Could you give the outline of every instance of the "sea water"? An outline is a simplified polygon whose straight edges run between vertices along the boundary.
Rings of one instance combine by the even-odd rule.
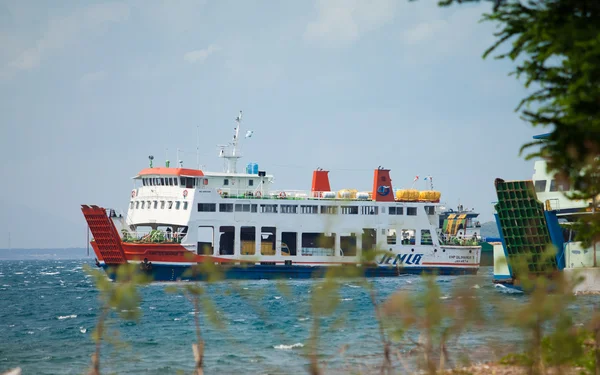
[[[21,367],[24,374],[85,374],[95,347],[92,336],[98,317],[98,293],[91,277],[83,271],[83,263],[93,265],[90,260],[0,261],[0,373],[14,367]],[[275,281],[224,281],[207,286],[208,295],[214,303],[216,312],[210,316],[219,318],[224,327],[216,327],[210,323],[206,313],[200,313],[201,334],[205,342],[205,373],[256,373],[283,374],[306,373],[309,361],[306,354],[311,330],[315,323],[311,308],[311,296],[318,280],[284,280],[285,288],[279,287]],[[157,283],[142,287],[141,319],[136,323],[112,318],[106,335],[110,340],[102,346],[101,367],[103,373],[148,374],[189,373],[193,368],[192,344],[196,341],[193,306],[183,294],[165,292],[165,286],[172,285],[182,286],[186,283]],[[382,345],[370,294],[357,281],[345,280],[341,282],[337,308],[331,316],[321,322],[319,340],[319,361],[326,373],[347,373],[353,370],[372,372],[382,361]],[[499,356],[518,349],[523,334],[492,318],[484,326],[469,328],[452,346],[456,359],[466,357],[473,362],[497,360]],[[492,268],[481,268],[478,277],[452,276],[437,278],[442,300],[452,301],[452,287],[470,280],[487,316],[492,317],[500,308],[490,300],[497,299],[510,309],[526,302],[527,296],[492,285]],[[425,282],[419,276],[403,276],[394,278],[371,279],[379,302],[398,290],[417,292],[424,290]],[[581,315],[600,300],[598,296],[580,296],[570,308]],[[394,360],[399,372],[403,372],[397,354],[406,359],[404,366],[413,367],[409,345],[394,345]]]

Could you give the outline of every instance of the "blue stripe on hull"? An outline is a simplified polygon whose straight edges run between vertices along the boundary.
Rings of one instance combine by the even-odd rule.
[[[251,266],[222,266],[225,279],[250,280],[273,279],[303,279],[323,277],[328,267],[326,266],[303,266],[295,265],[291,266],[281,265],[253,265]],[[431,274],[436,273],[439,275],[473,275],[477,273],[478,268],[438,267],[407,267],[403,268],[387,267],[373,267],[364,269],[365,277],[393,277],[401,275],[414,274]],[[154,281],[166,281],[191,280],[192,278],[187,275],[182,275],[191,268],[189,266],[167,265],[160,265],[153,265],[151,272]],[[104,265],[102,266],[106,271],[110,278],[114,280],[114,274]],[[205,280],[207,275],[198,275],[194,280]]]

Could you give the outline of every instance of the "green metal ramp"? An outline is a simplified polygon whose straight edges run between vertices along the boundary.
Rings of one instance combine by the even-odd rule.
[[[550,272],[558,270],[556,257],[542,256],[551,240],[545,217],[543,204],[538,201],[532,181],[505,181],[501,179],[495,179],[495,186],[498,198],[498,202],[495,206],[505,253],[511,277],[515,278],[511,264],[514,265],[516,260],[527,260],[529,272],[535,274]]]

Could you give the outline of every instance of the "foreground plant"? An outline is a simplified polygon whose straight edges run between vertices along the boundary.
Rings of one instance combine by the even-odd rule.
[[[95,352],[92,356],[92,364],[88,374],[91,375],[100,375],[100,356],[101,344],[105,333],[106,323],[112,313],[115,312],[119,318],[127,320],[138,321],[141,315],[140,305],[141,299],[138,288],[141,285],[149,283],[151,279],[147,274],[140,271],[138,266],[131,264],[124,264],[112,269],[108,270],[109,274],[113,274],[115,281],[111,281],[103,270],[93,269],[87,265],[84,265],[84,271],[93,277],[97,288],[99,292],[100,310],[97,325],[93,334],[93,338],[95,342]]]
[[[419,353],[418,362],[419,367],[430,374],[435,374],[447,368],[450,357],[448,349],[448,345],[452,340],[456,340],[469,325],[484,322],[481,307],[472,284],[468,283],[454,289],[452,296],[447,300],[443,299],[435,276],[423,275],[423,281],[426,287],[422,292],[416,293],[400,290],[389,297],[382,305],[382,318],[387,331],[395,342],[400,343],[403,339],[414,345]],[[418,341],[414,340],[410,337],[410,333],[418,333]]]

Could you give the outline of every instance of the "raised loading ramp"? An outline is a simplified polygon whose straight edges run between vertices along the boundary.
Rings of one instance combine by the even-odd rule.
[[[558,270],[557,257],[542,256],[551,240],[546,220],[543,204],[538,201],[532,181],[505,181],[501,179],[495,179],[495,186],[498,198],[498,202],[495,207],[500,224],[502,239],[504,243],[505,253],[511,277],[515,278],[514,272],[511,266],[518,260],[522,261],[526,260],[530,273],[537,274]]]
[[[122,247],[120,237],[112,221],[107,215],[105,209],[94,205],[90,206],[86,205],[82,205],[81,209],[96,243],[98,249],[104,261],[108,265],[113,265],[127,263],[124,251]]]

